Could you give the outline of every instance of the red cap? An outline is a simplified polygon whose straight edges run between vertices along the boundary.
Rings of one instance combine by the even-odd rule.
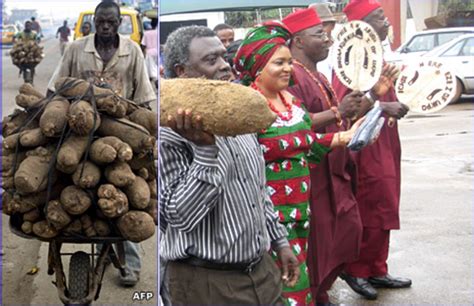
[[[378,1],[374,0],[351,0],[342,11],[347,15],[348,21],[357,20],[361,20],[371,13],[373,11],[381,7],[381,5]]]
[[[307,9],[298,10],[286,16],[282,21],[287,27],[290,30],[291,34],[295,34],[299,32],[308,28],[313,27],[322,23],[322,22],[314,9],[307,8]]]

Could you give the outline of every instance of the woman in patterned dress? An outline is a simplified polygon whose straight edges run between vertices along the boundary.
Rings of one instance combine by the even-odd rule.
[[[299,261],[301,278],[295,283],[284,282],[283,291],[283,296],[287,305],[308,305],[313,303],[310,290],[306,260],[310,212],[309,208],[310,184],[309,168],[317,165],[323,155],[330,151],[333,147],[346,145],[361,122],[356,123],[351,130],[337,133],[325,134],[316,134],[311,130],[312,124],[311,116],[300,102],[286,90],[290,84],[292,72],[292,59],[287,43],[290,38],[290,34],[287,28],[280,22],[272,21],[255,28],[248,33],[237,53],[235,59],[236,68],[241,74],[241,82],[257,90],[266,97],[270,108],[277,114],[277,119],[270,127],[258,134],[258,138],[266,161],[267,190],[280,217],[280,222],[284,224],[288,231],[288,239],[292,249]]]

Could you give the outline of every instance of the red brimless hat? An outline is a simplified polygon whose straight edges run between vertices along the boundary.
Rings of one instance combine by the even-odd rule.
[[[314,9],[307,8],[305,9],[299,10],[290,14],[285,17],[282,21],[287,27],[290,30],[291,34],[294,34],[311,27],[321,24],[322,22]]]
[[[381,7],[381,5],[378,1],[374,0],[351,0],[342,11],[347,15],[348,21],[357,20],[361,20],[373,11]]]

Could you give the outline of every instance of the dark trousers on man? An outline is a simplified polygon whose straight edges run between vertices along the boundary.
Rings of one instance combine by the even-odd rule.
[[[387,262],[389,251],[389,246],[390,230],[386,230],[375,228],[364,227],[359,259],[356,261],[349,264],[345,267],[345,272],[350,275],[355,277],[364,278],[385,276],[388,273]]]
[[[179,261],[172,261],[168,262],[167,275],[168,286],[171,297],[171,301],[173,305],[224,305],[228,304],[241,305],[284,305],[281,296],[282,291],[281,274],[274,261],[269,254],[265,253],[262,259],[254,268],[251,272],[247,272],[234,270],[219,270],[206,268]]]

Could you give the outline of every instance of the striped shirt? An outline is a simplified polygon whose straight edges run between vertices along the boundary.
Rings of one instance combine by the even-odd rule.
[[[165,233],[161,246],[161,256],[167,260],[176,260],[192,256],[217,263],[249,263],[260,257],[272,247],[276,249],[289,245],[286,238],[287,232],[283,225],[279,224],[273,205],[265,190],[265,162],[255,134],[243,135],[235,137],[216,137],[216,145],[204,146],[196,146],[168,128],[160,128],[160,208],[161,230]]]

